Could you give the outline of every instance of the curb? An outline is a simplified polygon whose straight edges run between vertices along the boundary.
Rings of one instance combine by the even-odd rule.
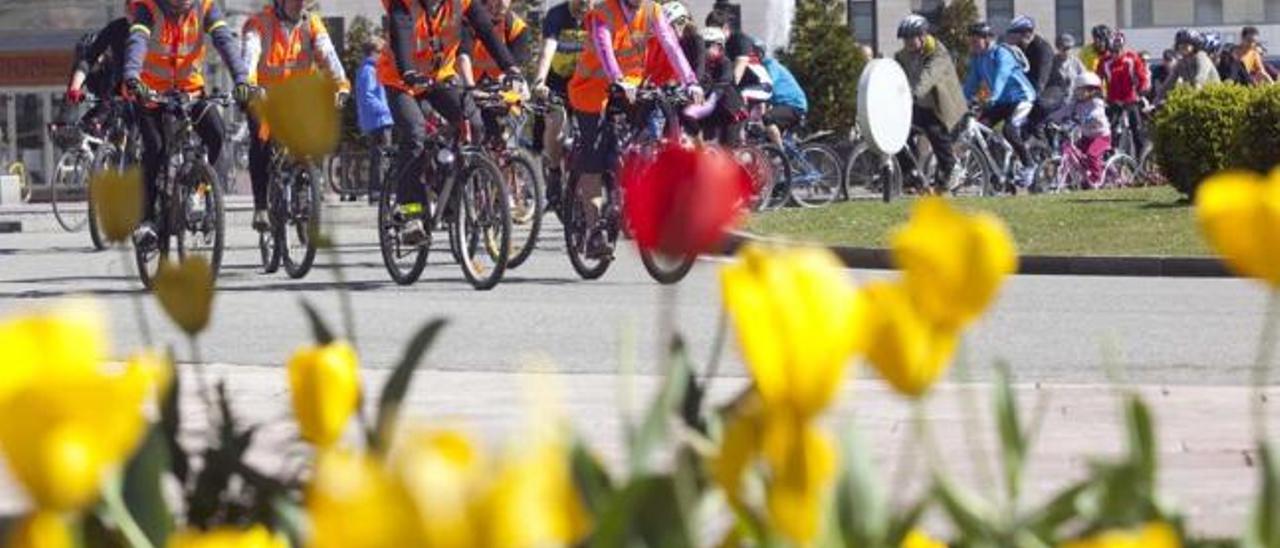
[[[1022,275],[1156,277],[1185,278],[1231,278],[1238,277],[1218,258],[1177,257],[1024,255],[1019,257],[1018,273]],[[829,246],[830,250],[850,269],[896,270],[888,249],[838,246]],[[736,231],[730,233],[725,242],[724,254],[733,254],[742,246],[750,242],[777,243],[794,245],[800,243],[783,239],[763,237],[746,232]]]

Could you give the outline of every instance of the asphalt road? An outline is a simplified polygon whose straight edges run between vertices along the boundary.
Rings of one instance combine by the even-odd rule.
[[[451,321],[428,366],[449,371],[517,372],[536,362],[570,373],[609,373],[618,371],[624,354],[638,355],[637,371],[653,372],[662,302],[672,302],[674,315],[696,354],[708,352],[719,317],[718,259],[703,260],[671,295],[649,279],[635,254],[627,248],[601,281],[579,281],[564,255],[558,227],[544,233],[539,251],[492,292],[474,292],[439,244],[420,283],[404,288],[391,283],[382,265],[368,209],[347,207],[338,215],[336,259],[322,254],[310,276],[302,280],[260,273],[255,239],[243,215],[231,215],[230,241],[216,298],[214,320],[201,345],[206,360],[226,364],[273,365],[282,363],[292,349],[310,338],[298,301],[313,301],[335,324],[339,323],[335,266],[343,266],[357,324],[357,339],[365,365],[377,368],[393,364],[410,334],[427,319],[443,316]],[[1019,276],[1010,280],[994,310],[969,335],[967,347],[979,379],[995,359],[1008,360],[1020,381],[1092,383],[1118,379],[1145,384],[1245,384],[1264,308],[1264,291],[1244,280]],[[91,252],[86,234],[38,233],[0,234],[0,314],[70,295],[91,294],[102,300],[112,317],[114,348],[120,354],[141,344],[133,303],[141,297],[158,339],[175,345],[184,356],[186,344],[164,319],[153,299],[139,292],[131,260],[119,250]],[[743,371],[733,353],[723,373],[740,376]],[[884,272],[850,271],[853,279],[892,275]]]

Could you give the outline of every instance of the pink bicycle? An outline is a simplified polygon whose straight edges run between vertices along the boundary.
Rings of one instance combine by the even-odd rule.
[[[1089,176],[1087,165],[1087,154],[1075,145],[1080,137],[1079,127],[1065,127],[1051,124],[1047,129],[1053,140],[1061,141],[1059,152],[1043,161],[1037,168],[1034,180],[1037,191],[1049,193],[1058,193],[1092,189],[1133,187],[1137,182],[1140,171],[1138,163],[1134,158],[1114,148],[1107,155],[1101,176],[1096,179]]]

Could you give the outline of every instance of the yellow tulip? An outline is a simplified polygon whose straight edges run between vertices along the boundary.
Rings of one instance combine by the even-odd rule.
[[[266,98],[254,104],[254,110],[259,117],[270,129],[271,137],[283,145],[290,154],[296,157],[316,161],[333,152],[338,143],[340,128],[340,114],[334,103],[338,87],[331,79],[321,73],[313,72],[292,76],[279,84],[266,88]]]
[[[892,233],[891,244],[894,263],[901,268],[913,299],[924,316],[947,329],[960,329],[981,315],[993,300],[1006,277],[1017,270],[1017,257],[1011,237],[1003,222],[990,214],[967,214],[956,211],[942,198],[924,198],[915,203],[909,223]]]
[[[65,518],[54,512],[39,511],[24,518],[16,529],[10,533],[4,545],[9,548],[71,548],[78,545],[73,539]]]
[[[1246,172],[1225,172],[1212,176],[1201,184],[1196,194],[1196,213],[1199,226],[1207,241],[1232,269],[1239,273],[1265,282],[1275,289],[1280,289],[1280,170],[1276,170],[1268,177]]]
[[[90,181],[90,195],[103,237],[110,242],[120,242],[126,240],[141,219],[143,211],[142,173],[139,168],[134,167],[122,172],[114,170],[106,170],[94,174]]]
[[[913,529],[902,541],[899,548],[947,548],[946,543],[933,538],[923,531],[919,529]]]
[[[367,456],[338,451],[326,451],[318,458],[314,477],[306,492],[306,505],[312,526],[308,546],[315,548],[396,548],[424,545],[419,529],[418,519],[419,513],[405,488],[378,462]]]
[[[1178,533],[1171,525],[1161,522],[1151,522],[1135,530],[1114,530],[1106,531],[1085,539],[1062,543],[1059,548],[1180,548],[1182,544]]]
[[[298,351],[289,359],[287,366],[293,410],[298,421],[303,438],[321,447],[328,447],[340,439],[360,401],[360,386],[357,356],[354,349],[345,341],[337,341],[324,346],[305,348]]]
[[[900,393],[910,397],[920,397],[946,372],[957,342],[957,333],[932,323],[921,314],[912,301],[908,287],[900,283],[877,282],[864,287],[863,292],[870,311],[867,326],[869,340],[875,341],[868,349],[867,358],[885,380]]]
[[[0,402],[11,391],[24,384],[35,374],[50,375],[78,375],[98,370],[105,350],[103,314],[97,306],[87,301],[68,301],[42,311],[16,316],[0,322]]]
[[[554,438],[540,442],[523,453],[510,455],[497,472],[495,482],[484,509],[488,524],[485,530],[489,538],[485,545],[490,548],[530,548],[544,546],[574,546],[590,532],[591,520],[574,484],[567,449]]]
[[[415,502],[425,546],[435,547],[462,546],[478,546],[482,525],[477,502],[487,478],[487,462],[480,448],[464,433],[450,430],[414,432],[406,435],[403,442],[394,452],[391,460],[394,472]]]
[[[754,245],[742,250],[740,261],[724,269],[722,276],[723,297],[726,309],[734,321],[745,361],[766,406],[787,411],[801,418],[813,417],[828,406],[839,388],[847,362],[861,347],[856,327],[864,313],[862,303],[838,260],[829,251],[814,249],[767,250]]]
[[[203,330],[208,324],[214,293],[212,269],[207,260],[199,256],[191,256],[176,265],[166,260],[161,262],[155,278],[154,291],[162,307],[176,325],[188,334],[194,336]]]
[[[167,544],[167,548],[289,548],[289,543],[283,535],[273,534],[261,524],[256,524],[248,528],[222,527],[206,531],[190,529],[177,532],[169,538]]]

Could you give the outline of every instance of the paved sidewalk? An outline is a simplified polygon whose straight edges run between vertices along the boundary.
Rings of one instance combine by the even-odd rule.
[[[1164,492],[1186,512],[1192,532],[1201,535],[1234,535],[1241,531],[1257,486],[1247,409],[1249,389],[1245,387],[1139,386],[1157,417]],[[534,390],[556,389],[565,415],[600,454],[619,471],[623,452],[620,414],[629,401],[642,408],[656,385],[657,377],[641,376],[630,379],[609,374],[575,374],[479,373],[423,369],[416,377],[407,402],[406,417],[462,424],[494,443],[521,439]],[[1017,388],[1024,419],[1029,422],[1037,407],[1044,412],[1043,430],[1033,447],[1032,465],[1026,480],[1032,500],[1039,501],[1068,482],[1082,476],[1087,459],[1123,452],[1123,424],[1114,387],[1095,385],[1027,385]],[[251,458],[267,472],[279,469],[280,456],[298,448],[295,429],[286,421],[290,414],[285,374],[280,367],[216,366],[209,368],[210,377],[227,379],[238,420],[265,423]],[[885,482],[894,477],[908,431],[910,408],[879,382],[864,380],[849,382],[830,420],[832,428],[859,427],[874,450]],[[990,402],[989,385],[942,385],[929,405],[929,415],[949,467],[972,484],[983,477],[974,466],[960,396],[969,391],[985,414]],[[183,395],[186,442],[199,443],[203,412],[193,392]],[[999,470],[992,420],[984,414],[977,438],[992,476]],[[24,506],[20,497],[0,470],[0,515],[16,513]],[[717,377],[712,388],[713,402],[723,402],[747,384],[743,377]],[[373,401],[388,371],[365,370],[368,401]],[[187,370],[185,392],[191,392],[194,382]],[[1280,397],[1280,390],[1272,390],[1271,398]]]

